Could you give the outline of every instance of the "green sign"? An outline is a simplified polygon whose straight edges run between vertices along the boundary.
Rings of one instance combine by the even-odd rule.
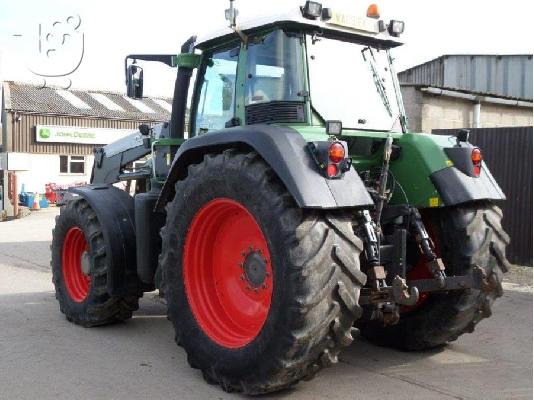
[[[98,128],[82,127],[64,126],[38,125],[36,127],[36,142],[63,143],[72,143],[98,145],[105,145],[122,138],[123,137],[136,131],[132,129],[120,129]]]

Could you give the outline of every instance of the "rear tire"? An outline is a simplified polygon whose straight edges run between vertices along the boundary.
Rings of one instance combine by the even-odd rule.
[[[176,196],[167,208],[167,223],[162,231],[163,245],[161,260],[164,288],[168,304],[168,315],[175,328],[177,343],[186,350],[191,367],[200,369],[206,382],[222,385],[223,390],[259,394],[286,388],[302,379],[311,379],[319,370],[336,362],[341,348],[352,343],[351,327],[362,311],[358,303],[360,288],[365,282],[365,275],[359,271],[359,256],[363,244],[353,233],[350,214],[344,212],[330,213],[300,209],[268,165],[254,152],[244,154],[233,150],[227,150],[222,154],[206,156],[202,163],[189,167],[188,176],[176,184]],[[240,281],[231,282],[234,291],[225,292],[222,286],[223,279],[216,270],[224,261],[223,257],[213,256],[204,249],[233,249],[240,240],[239,230],[233,231],[226,228],[233,221],[220,219],[225,209],[213,209],[216,204],[238,204],[235,209],[236,220],[244,215],[239,206],[246,210],[258,226],[267,246],[260,254],[269,253],[265,271],[272,273],[264,282],[271,286],[269,306],[264,315],[254,314],[262,323],[251,322],[248,333],[233,326],[220,310],[213,314],[198,312],[198,305],[205,301],[231,309],[223,295],[241,296]],[[204,291],[207,286],[190,278],[191,256],[199,249],[203,249],[202,278],[213,281],[213,291]],[[230,275],[239,270],[241,254],[249,254],[247,249],[235,254],[226,254],[232,261],[226,269]],[[204,215],[212,224],[203,225],[203,234],[192,238]],[[230,240],[211,232],[233,232]],[[229,315],[236,320],[243,317],[239,311],[228,311]],[[237,327],[248,325],[242,318]],[[197,296],[190,295],[194,284]],[[206,295],[199,300],[198,291]]]
[[[60,211],[60,215],[56,217],[56,225],[53,231],[53,237],[51,246],[52,258],[51,264],[54,284],[61,311],[69,321],[87,327],[102,325],[125,320],[131,318],[133,311],[138,310],[138,300],[142,293],[138,292],[119,297],[109,295],[107,289],[107,279],[110,260],[107,256],[105,242],[100,223],[95,213],[84,199],[68,201]]]
[[[503,290],[501,284],[504,272],[508,270],[509,264],[505,256],[505,248],[509,242],[509,237],[501,227],[502,211],[492,203],[475,203],[475,204],[444,208],[435,212],[428,213],[430,225],[429,232],[437,235],[437,245],[445,264],[447,275],[462,275],[471,274],[475,265],[482,267],[494,288],[488,293],[473,289],[464,291],[452,291],[448,293],[433,293],[420,305],[412,310],[402,314],[399,323],[385,328],[369,322],[361,323],[359,327],[362,335],[369,340],[378,344],[408,350],[421,350],[440,346],[457,339],[461,334],[473,332],[476,325],[484,318],[491,316],[491,308],[495,299],[502,296]]]

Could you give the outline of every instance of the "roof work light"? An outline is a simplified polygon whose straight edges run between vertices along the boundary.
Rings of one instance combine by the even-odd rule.
[[[301,8],[303,17],[314,20],[320,17],[322,12],[322,4],[317,2],[311,1],[306,1],[306,4],[302,7]]]
[[[393,20],[391,20],[389,26],[388,25],[388,30],[391,36],[397,37],[404,32],[405,24],[403,21]]]

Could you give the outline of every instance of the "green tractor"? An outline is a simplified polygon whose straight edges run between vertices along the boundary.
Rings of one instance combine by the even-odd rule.
[[[342,348],[351,345],[356,332],[373,342],[406,350],[420,350],[441,346],[472,330],[481,319],[490,316],[493,301],[502,294],[501,280],[509,265],[504,250],[510,239],[501,227],[502,214],[497,204],[506,198],[483,161],[481,150],[468,142],[468,130],[449,137],[410,132],[390,49],[399,46],[404,22],[382,19],[373,5],[366,15],[349,15],[310,1],[288,14],[237,25],[233,1],[226,13],[230,28],[201,40],[193,37],[183,44],[179,55],[131,55],[124,60],[128,96],[143,97],[143,71],[138,61],[158,61],[178,68],[170,122],[154,126],[141,125],[138,132],[96,150],[91,184],[72,189],[72,199],[62,208],[53,233],[52,260],[53,280],[61,310],[71,322],[88,327],[130,319],[143,293],[158,289],[165,296],[177,343],[185,349],[191,367],[200,369],[204,378],[228,391],[260,394],[286,388],[335,363]],[[131,169],[133,161],[146,161],[143,167]],[[129,190],[118,188],[120,182],[127,182]]]

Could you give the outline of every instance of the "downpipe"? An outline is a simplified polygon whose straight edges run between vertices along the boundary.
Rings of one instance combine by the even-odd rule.
[[[480,120],[481,108],[481,104],[482,103],[478,102],[474,104],[473,109],[473,128],[480,128]]]

